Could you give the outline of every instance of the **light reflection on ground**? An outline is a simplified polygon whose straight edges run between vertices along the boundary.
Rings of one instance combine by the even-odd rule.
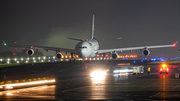
[[[128,77],[129,73],[122,73],[120,74],[114,74],[114,81],[116,81],[128,79]]]
[[[10,98],[20,97],[24,98],[25,97],[30,98],[34,98],[49,99],[55,99],[55,87],[57,86],[53,85],[51,85],[49,86],[46,85],[42,86],[34,87],[22,89],[12,90],[0,92],[0,98],[4,98],[9,97],[7,98],[11,97]]]
[[[106,81],[104,80],[106,80],[106,76],[104,75],[100,76],[99,76],[92,78],[91,77],[92,82],[91,91],[91,95],[95,95],[96,96],[91,96],[91,99],[93,100],[96,99],[94,100],[106,99],[106,98],[105,94],[106,96],[105,90],[106,92],[105,87],[105,85],[104,85]]]

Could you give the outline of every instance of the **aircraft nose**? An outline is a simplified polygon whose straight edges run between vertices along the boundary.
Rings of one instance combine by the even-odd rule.
[[[81,50],[80,50],[82,57],[89,57],[90,52],[89,52],[87,48],[88,48],[88,43],[87,42],[83,42],[81,46]]]

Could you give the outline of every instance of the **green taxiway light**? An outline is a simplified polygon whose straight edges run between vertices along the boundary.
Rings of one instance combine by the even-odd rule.
[[[5,46],[8,44],[4,43],[4,47]]]

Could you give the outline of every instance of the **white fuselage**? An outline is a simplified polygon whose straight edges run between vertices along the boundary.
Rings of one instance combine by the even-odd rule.
[[[76,52],[77,55],[81,58],[90,57],[88,58],[95,57],[98,49],[99,49],[99,45],[97,40],[95,39],[90,39],[87,41],[83,41],[78,43],[75,48]]]

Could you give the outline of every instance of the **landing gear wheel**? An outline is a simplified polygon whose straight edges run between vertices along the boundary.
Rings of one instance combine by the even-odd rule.
[[[71,63],[71,59],[69,59],[69,63]]]
[[[73,63],[77,62],[75,61],[77,60],[73,59]]]

